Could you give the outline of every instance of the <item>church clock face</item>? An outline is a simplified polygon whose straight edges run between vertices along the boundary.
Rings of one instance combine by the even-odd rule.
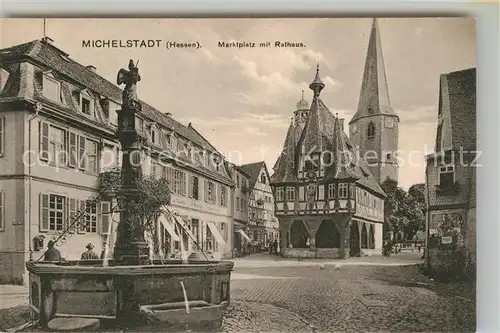
[[[394,126],[394,119],[391,117],[387,117],[386,120],[386,127],[391,128],[395,127]]]

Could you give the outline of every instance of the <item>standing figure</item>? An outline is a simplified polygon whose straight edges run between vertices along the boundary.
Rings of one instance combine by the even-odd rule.
[[[52,240],[50,240],[47,245],[48,249],[45,253],[44,256],[44,261],[58,261],[62,258],[61,257],[60,251],[55,248],[54,249],[55,242]]]
[[[93,244],[89,243],[86,247],[87,249],[88,250],[81,254],[81,260],[98,260],[99,258],[99,257],[93,250],[94,247]]]
[[[120,85],[124,83],[125,85],[122,96],[122,106],[125,108],[138,108],[140,111],[141,107],[137,95],[137,84],[141,79],[138,69],[137,64],[136,66],[131,58],[128,66],[129,70],[120,69],[117,76],[117,84]]]

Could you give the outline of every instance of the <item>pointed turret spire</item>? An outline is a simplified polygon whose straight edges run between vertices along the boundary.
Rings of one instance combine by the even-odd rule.
[[[319,63],[317,64],[316,75],[313,81],[310,85],[309,88],[314,92],[314,96],[315,98],[319,97],[321,91],[325,86],[324,84],[321,80],[319,74]]]
[[[379,31],[377,20],[374,18],[372,22],[371,32],[367,52],[362,83],[357,111],[351,120],[351,123],[358,118],[375,114],[387,114],[396,116],[390,104],[385,68]]]

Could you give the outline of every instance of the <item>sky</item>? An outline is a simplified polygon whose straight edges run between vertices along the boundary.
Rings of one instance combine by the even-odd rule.
[[[336,113],[348,123],[357,108],[372,18],[230,19],[51,19],[46,20],[45,33],[74,60],[86,65],[95,65],[98,74],[115,83],[118,70],[127,67],[129,59],[138,60],[142,79],[138,86],[139,98],[163,112],[170,112],[175,119],[186,125],[191,122],[229,161],[239,164],[265,160],[270,172],[281,150],[292,115],[301,96],[301,90],[305,90],[305,98],[310,102],[313,94],[308,87],[313,80],[318,62],[321,78],[326,85],[320,96],[331,112]],[[399,169],[399,185],[405,188],[425,180],[425,155],[433,151],[437,122],[439,75],[476,66],[476,32],[474,18],[379,18],[378,22],[391,104],[400,118],[399,133],[399,148],[404,162]],[[43,19],[1,19],[0,49],[43,37],[44,33]],[[82,46],[82,40],[113,40],[144,39],[161,40],[161,47],[145,48],[91,48]],[[217,43],[223,41],[252,42],[258,45],[262,42],[286,41],[305,44],[303,48],[220,48]],[[197,42],[202,46],[198,49],[164,48],[165,41],[186,42]]]

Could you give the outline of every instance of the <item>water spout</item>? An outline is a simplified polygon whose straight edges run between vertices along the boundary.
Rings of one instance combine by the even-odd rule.
[[[103,267],[108,267],[109,265],[109,258],[108,260],[109,252],[109,242],[112,230],[112,224],[113,224],[110,220],[110,223],[108,223],[108,229],[107,234],[106,241],[104,244],[104,249],[103,260],[103,264],[102,262]]]
[[[188,300],[186,290],[184,285],[182,281],[180,283],[183,290],[184,299],[186,311],[186,313],[190,313],[189,303]]]

